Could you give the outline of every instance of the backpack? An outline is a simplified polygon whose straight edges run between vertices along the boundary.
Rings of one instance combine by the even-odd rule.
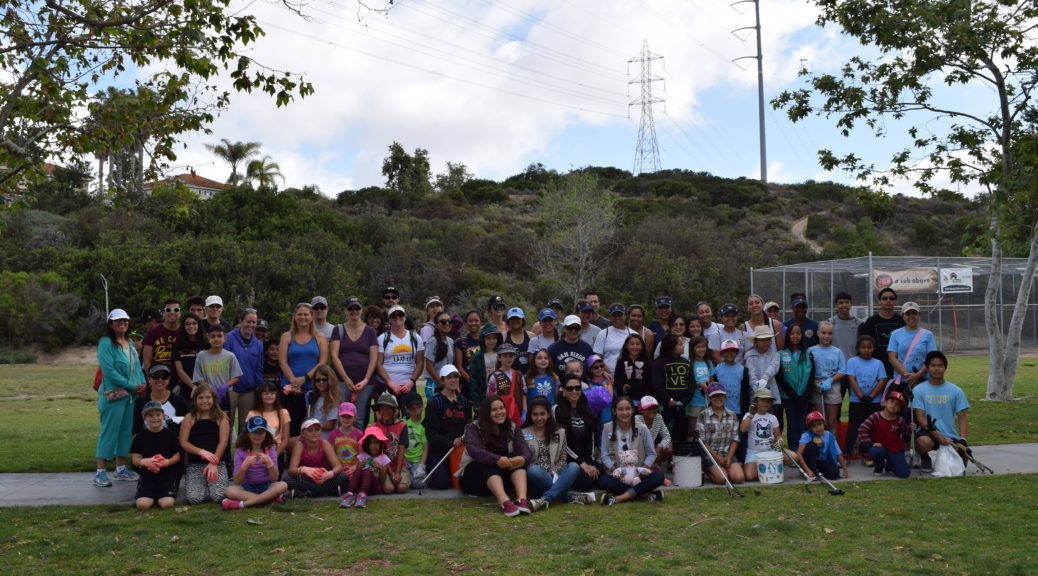
[[[417,338],[414,332],[409,330],[408,333],[412,350],[416,355],[417,351]],[[392,332],[386,332],[382,334],[386,337],[385,338],[382,345],[382,352],[384,355],[388,347],[389,341],[392,337]]]

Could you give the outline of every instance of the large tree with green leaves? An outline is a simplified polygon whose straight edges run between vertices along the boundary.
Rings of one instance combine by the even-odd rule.
[[[793,122],[814,114],[833,120],[845,137],[862,124],[878,137],[885,137],[889,126],[905,123],[911,145],[895,151],[888,165],[877,166],[852,153],[840,156],[827,149],[819,152],[822,165],[828,169],[841,168],[883,186],[895,178],[909,178],[923,191],[934,193],[939,175],[955,183],[983,185],[990,205],[992,273],[985,295],[990,360],[988,399],[1011,400],[1022,330],[1038,257],[1038,194],[1033,176],[1034,157],[1018,156],[1038,124],[1034,90],[1038,82],[1038,45],[1033,38],[1038,28],[1038,4],[1031,0],[812,0],[820,8],[819,26],[836,26],[863,44],[865,54],[850,58],[837,73],[811,74],[804,70],[808,87],[781,93],[772,104],[786,109]],[[1019,291],[1008,327],[1003,327],[998,302],[998,288],[1003,269],[1002,256],[1007,241],[1023,234],[1028,260],[1019,282]]]
[[[8,0],[0,17],[0,189],[6,191],[2,208],[21,201],[24,182],[40,177],[40,165],[47,159],[104,150],[106,133],[90,129],[84,110],[93,102],[96,87],[132,74],[138,87],[154,92],[157,100],[193,117],[201,130],[228,101],[230,95],[216,80],[225,71],[238,91],[262,90],[273,96],[278,107],[312,92],[312,87],[295,74],[265,68],[242,50],[264,34],[253,16],[231,8],[229,0],[199,0],[188,2],[169,0]],[[160,133],[158,145],[168,148],[175,134]],[[281,0],[287,8],[299,11],[297,0]],[[118,118],[123,108],[108,111]]]
[[[382,172],[386,179],[386,187],[397,192],[405,204],[409,205],[428,196],[432,190],[430,162],[427,149],[416,148],[413,155],[409,154],[398,142],[394,141],[389,147],[390,155],[383,160]]]

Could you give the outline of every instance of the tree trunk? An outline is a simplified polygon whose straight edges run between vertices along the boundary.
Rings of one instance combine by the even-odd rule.
[[[1021,335],[1028,309],[1028,305],[1036,267],[1038,263],[1038,220],[1032,224],[1031,238],[1027,262],[1015,301],[1013,313],[1008,329],[1005,342],[1006,348],[1003,360],[1003,388],[998,398],[991,398],[1001,400],[1011,400],[1013,396],[1013,390],[1018,364]]]
[[[1004,364],[1005,350],[1003,346],[1003,336],[1000,320],[999,288],[1002,274],[1002,251],[1000,237],[1001,227],[994,210],[992,210],[991,221],[992,232],[991,249],[991,269],[985,294],[985,323],[989,344],[989,372],[986,398],[994,400],[1005,399],[1007,387],[1005,381]],[[1009,388],[1011,397],[1011,384]]]

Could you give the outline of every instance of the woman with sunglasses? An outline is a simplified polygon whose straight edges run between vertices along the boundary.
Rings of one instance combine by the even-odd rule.
[[[562,398],[553,409],[553,415],[558,425],[565,431],[568,461],[579,464],[580,470],[570,489],[580,492],[588,492],[593,491],[595,483],[600,476],[601,464],[594,460],[594,442],[597,419],[591,409],[579,378],[574,375],[562,376],[562,384],[561,388]]]
[[[339,379],[345,384],[346,394],[345,400],[353,403],[358,407],[357,426],[363,430],[367,422],[367,407],[375,389],[373,378],[378,360],[378,341],[376,329],[362,319],[363,305],[357,297],[351,297],[347,299],[345,308],[347,321],[334,327],[330,344],[330,355],[334,369]],[[381,320],[381,309],[377,315]]]
[[[888,378],[894,374],[888,355],[888,350],[891,333],[905,326],[905,321],[902,315],[894,311],[898,301],[898,294],[890,287],[880,290],[878,297],[880,307],[876,314],[869,317],[858,329],[858,336],[868,335],[872,337],[875,342],[873,357],[878,359],[884,364]]]
[[[98,390],[97,405],[100,417],[100,427],[95,450],[97,470],[92,484],[99,487],[108,487],[112,485],[106,470],[107,461],[114,459],[116,464],[115,479],[122,481],[135,481],[139,478],[135,473],[126,468],[126,459],[130,452],[135,398],[137,388],[144,385],[145,381],[137,351],[128,337],[130,326],[130,316],[122,309],[114,309],[109,313],[103,336],[98,342],[97,355],[101,380]]]
[[[487,307],[487,321],[495,325],[502,334],[508,332],[508,327],[505,318],[506,309],[507,307],[503,296],[495,295],[489,299]]]
[[[425,351],[424,344],[418,336],[406,327],[406,313],[403,307],[398,305],[388,309],[389,331],[379,336],[377,345],[378,357],[376,364],[377,375],[381,382],[378,392],[388,390],[400,398],[415,390],[416,384],[425,367],[424,357]]]
[[[147,384],[144,394],[138,396],[135,402],[134,411],[134,419],[132,429],[133,434],[137,434],[146,427],[142,413],[144,406],[151,401],[158,402],[162,407],[165,417],[165,424],[175,435],[179,433],[179,423],[189,411],[189,402],[171,391],[172,374],[168,367],[161,365],[157,365],[152,367],[147,376]]]
[[[301,423],[306,419],[307,408],[304,394],[312,389],[312,379],[318,366],[326,364],[328,357],[328,345],[323,335],[317,331],[313,322],[312,307],[309,303],[303,302],[296,305],[290,330],[282,334],[279,344],[279,361],[282,371],[282,391],[284,395],[284,403],[291,417],[290,434],[293,438],[299,435]]]
[[[424,359],[428,375],[423,392],[427,401],[431,401],[435,393],[443,387],[444,383],[440,377],[440,371],[443,367],[452,363],[455,357],[454,348],[454,341],[449,335],[452,328],[452,320],[451,315],[441,309],[432,319],[434,326],[434,333],[425,342],[426,355]]]

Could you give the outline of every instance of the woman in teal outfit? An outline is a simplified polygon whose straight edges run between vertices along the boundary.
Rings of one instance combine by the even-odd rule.
[[[109,315],[104,334],[98,345],[97,357],[103,380],[98,390],[98,408],[100,415],[100,427],[96,448],[97,471],[93,481],[95,486],[103,487],[112,486],[106,471],[106,462],[113,459],[116,463],[115,479],[123,481],[137,481],[137,475],[126,467],[126,459],[129,454],[132,437],[133,410],[137,387],[146,383],[136,348],[127,336],[130,326],[130,317],[123,309],[113,309]]]

